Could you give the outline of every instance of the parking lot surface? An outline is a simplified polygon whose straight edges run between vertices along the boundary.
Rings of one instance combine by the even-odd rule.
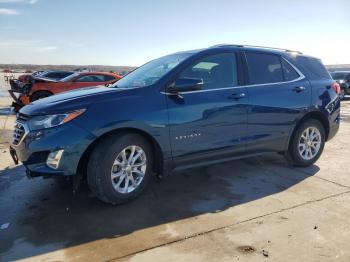
[[[144,194],[133,202],[119,206],[112,206],[102,203],[93,197],[85,184],[74,194],[66,181],[37,178],[27,179],[22,165],[15,166],[9,156],[8,147],[11,139],[14,116],[8,108],[9,98],[1,98],[0,106],[0,260],[75,261],[115,260],[120,261],[350,261],[350,163],[350,101],[343,101],[341,127],[336,137],[326,144],[322,157],[315,165],[308,168],[289,167],[283,157],[276,154],[267,155],[186,171],[159,181],[154,180]]]

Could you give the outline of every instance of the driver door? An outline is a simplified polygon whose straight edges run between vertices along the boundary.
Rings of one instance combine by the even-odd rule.
[[[182,92],[177,95],[167,95],[168,108],[170,128],[170,137],[174,162],[176,164],[191,164],[200,159],[216,157],[226,155],[231,157],[245,150],[245,140],[247,125],[247,104],[248,100],[246,88],[238,85],[237,61],[236,53],[223,53],[207,56],[195,62],[181,73],[178,79],[185,78],[197,78],[203,80],[203,89],[196,91]]]

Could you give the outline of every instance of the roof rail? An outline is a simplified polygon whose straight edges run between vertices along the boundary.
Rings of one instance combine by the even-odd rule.
[[[259,48],[268,49],[279,50],[287,52],[291,52],[295,53],[302,54],[302,52],[288,49],[280,48],[270,47],[262,46],[246,45],[230,44],[219,44],[217,45],[211,46],[211,48],[220,47],[246,47]]]

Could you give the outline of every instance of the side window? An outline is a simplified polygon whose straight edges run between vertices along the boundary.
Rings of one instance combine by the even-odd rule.
[[[331,73],[331,75],[334,80],[338,80],[341,79],[341,74],[337,73]]]
[[[116,78],[110,75],[104,75],[103,78],[104,76],[104,81],[107,81],[105,82],[110,81],[116,80],[114,79]]]
[[[195,78],[202,79],[204,84],[202,89],[212,89],[219,88],[236,86],[238,82],[237,79],[237,68],[236,57],[234,53],[223,53],[221,54],[211,55],[203,58],[190,66],[186,69],[180,74],[179,78]]]
[[[67,72],[61,72],[59,76],[60,78],[64,78],[72,74],[73,73]]]
[[[47,74],[46,73],[45,77],[52,78],[59,78],[59,73],[56,72],[52,72]]]
[[[76,80],[76,82],[104,82],[104,76],[102,75],[85,75],[81,77]]]
[[[305,67],[313,74],[315,78],[320,79],[318,78],[325,79],[331,79],[331,77],[329,73],[325,67],[320,59],[310,57],[300,56],[298,59],[300,63],[302,63],[304,67]]]
[[[281,65],[279,56],[275,55],[266,54],[260,53],[252,53],[246,52],[246,58],[248,66],[249,74],[249,78],[250,84],[261,84],[270,83],[283,82],[283,73]]]
[[[287,81],[291,81],[296,79],[300,77],[300,76],[297,72],[288,62],[283,59],[281,59],[283,70],[284,76],[284,80]]]

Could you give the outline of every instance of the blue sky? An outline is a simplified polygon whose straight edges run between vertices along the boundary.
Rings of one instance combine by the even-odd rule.
[[[342,63],[350,63],[350,0],[287,0],[247,0],[243,1],[227,0],[122,0],[0,0],[0,63],[67,64],[94,64],[138,66],[154,58],[173,52],[206,47],[220,43],[252,44],[287,48],[297,50],[319,57],[327,64]]]

